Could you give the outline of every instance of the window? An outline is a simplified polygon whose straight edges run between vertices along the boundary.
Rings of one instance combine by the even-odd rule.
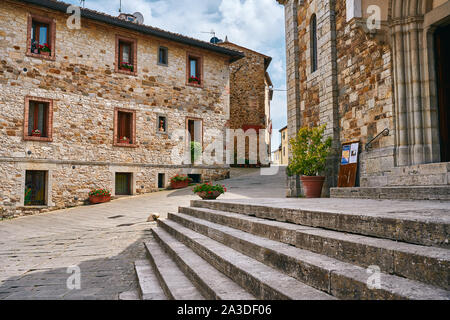
[[[46,184],[47,176],[47,171],[26,171],[25,183],[24,206],[46,206],[46,198],[47,188]]]
[[[52,125],[53,101],[50,99],[46,99],[31,97],[26,97],[25,101],[24,124],[24,140],[28,140],[43,141],[52,142]]]
[[[135,128],[136,116],[135,111],[131,110],[116,108],[115,113],[114,139],[114,146],[131,147],[136,147],[135,134]]]
[[[187,84],[193,86],[202,86],[203,84],[203,80],[202,71],[203,73],[202,60],[203,60],[200,56],[196,56],[189,54],[188,53],[187,66]]]
[[[55,22],[51,19],[34,15],[29,15],[28,20],[27,52],[30,56],[54,60],[55,56],[55,47]]]
[[[165,174],[163,173],[159,173],[158,176],[158,188],[161,189],[165,188]]]
[[[316,16],[315,14],[311,17],[310,28],[310,45],[311,65],[311,72],[315,72],[317,70],[318,66],[317,45],[317,25]]]
[[[158,116],[157,125],[157,132],[160,133],[167,133],[167,117],[165,116]]]
[[[158,64],[161,65],[167,66],[168,64],[168,49],[165,47],[159,47],[158,54]]]
[[[137,73],[137,44],[136,40],[122,37],[120,36],[116,36],[116,72],[134,75],[138,74]]]

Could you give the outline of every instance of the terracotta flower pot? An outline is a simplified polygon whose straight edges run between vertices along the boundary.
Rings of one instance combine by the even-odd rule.
[[[178,189],[185,188],[189,186],[189,180],[185,180],[187,181],[179,181],[173,182],[172,180],[171,184],[171,188],[174,189]]]
[[[196,194],[204,200],[214,200],[218,198],[221,194],[220,192],[216,191],[212,191],[211,193],[204,191],[200,192],[196,192],[198,193]]]
[[[308,198],[320,198],[321,196],[323,185],[325,180],[325,176],[301,176],[301,179],[304,190],[305,196]]]
[[[32,133],[32,136],[35,137],[41,137],[41,133]]]
[[[41,50],[40,54],[46,56],[50,56],[50,52],[42,51]]]
[[[110,202],[111,200],[111,196],[97,195],[93,195],[95,196],[89,196],[89,200],[91,204],[97,204],[101,203]]]

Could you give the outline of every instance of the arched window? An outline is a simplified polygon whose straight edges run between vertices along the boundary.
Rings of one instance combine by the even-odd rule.
[[[315,72],[317,70],[318,66],[317,44],[317,23],[316,16],[314,13],[311,18],[310,25],[310,37],[311,67],[311,72]]]

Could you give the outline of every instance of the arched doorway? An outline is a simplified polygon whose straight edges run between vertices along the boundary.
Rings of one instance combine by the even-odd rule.
[[[437,28],[434,34],[435,53],[436,65],[437,98],[438,102],[438,113],[440,137],[441,162],[450,162],[450,132],[448,127],[450,124],[450,25]]]

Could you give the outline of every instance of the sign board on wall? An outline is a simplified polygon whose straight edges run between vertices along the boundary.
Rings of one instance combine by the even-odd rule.
[[[342,149],[341,161],[338,179],[338,187],[355,187],[358,167],[358,163],[359,159],[358,160],[359,150],[359,142],[351,142],[343,144]]]

